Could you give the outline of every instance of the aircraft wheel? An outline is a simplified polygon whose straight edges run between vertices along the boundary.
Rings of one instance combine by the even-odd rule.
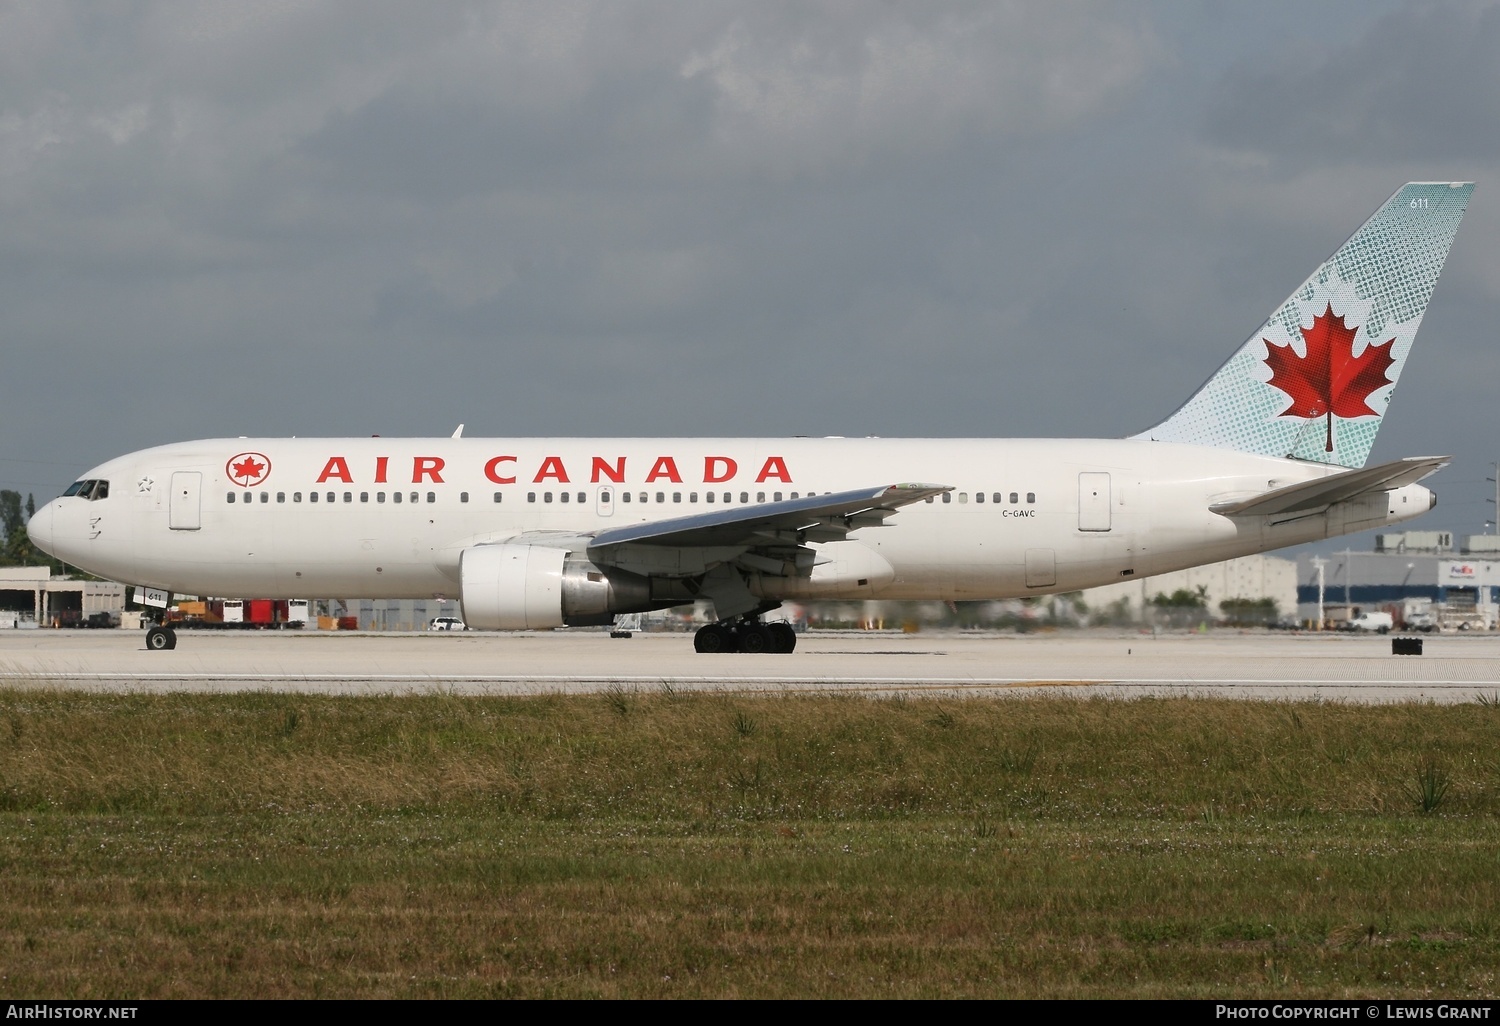
[[[158,651],[175,649],[176,640],[175,633],[170,627],[154,626],[147,631],[145,642],[148,650]]]
[[[737,648],[735,636],[729,628],[720,624],[710,624],[701,628],[696,632],[694,642],[695,651],[701,653],[712,653],[733,652]]]
[[[775,645],[772,650],[778,653],[792,653],[796,646],[796,634],[791,625],[783,622],[778,622],[767,625]]]
[[[740,628],[739,647],[742,652],[751,653],[776,652],[776,645],[774,637],[770,629],[766,625],[759,623],[747,623]]]

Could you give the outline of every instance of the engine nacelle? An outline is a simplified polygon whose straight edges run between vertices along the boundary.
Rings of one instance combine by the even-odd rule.
[[[462,615],[469,628],[519,630],[609,623],[616,613],[642,611],[662,604],[652,600],[649,579],[617,569],[606,570],[564,549],[521,544],[478,545],[462,551],[460,565]]]

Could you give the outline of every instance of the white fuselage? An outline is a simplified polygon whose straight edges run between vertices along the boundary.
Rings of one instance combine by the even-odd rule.
[[[1409,519],[1431,508],[1432,493],[1417,484],[1294,516],[1227,518],[1207,507],[1341,471],[1336,467],[1187,445],[1136,440],[814,439],[687,439],[242,438],[183,442],[128,454],[91,470],[86,478],[108,481],[107,498],[62,497],[49,502],[31,522],[35,541],[64,561],[106,578],[183,594],[251,597],[422,597],[458,594],[461,553],[468,547],[546,531],[574,537],[628,523],[663,520],[808,494],[907,482],[951,485],[951,494],[902,508],[882,526],[861,528],[844,543],[891,572],[858,576],[858,588],[841,578],[762,579],[755,585],[766,598],[988,599],[1067,591],[1164,572]]]

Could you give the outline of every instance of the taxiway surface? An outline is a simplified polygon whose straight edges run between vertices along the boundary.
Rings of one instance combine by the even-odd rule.
[[[146,651],[143,632],[40,630],[0,631],[0,686],[140,691],[195,690],[257,690],[354,694],[444,691],[477,694],[525,694],[661,687],[741,692],[838,691],[943,695],[1064,692],[1081,695],[1213,695],[1257,699],[1314,699],[1361,702],[1421,701],[1464,702],[1500,696],[1500,637],[1488,635],[1428,635],[1422,656],[1393,656],[1390,637],[1334,635],[1215,632],[1203,635],[1160,635],[1083,631],[1020,636],[1008,634],[831,632],[803,634],[793,655],[697,655],[687,634],[641,634],[629,639],[611,639],[604,632],[383,634],[312,632],[181,632],[175,651]]]

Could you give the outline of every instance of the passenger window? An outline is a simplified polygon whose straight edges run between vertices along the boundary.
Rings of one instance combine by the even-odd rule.
[[[360,503],[367,503],[369,500],[369,492],[360,492]]]
[[[469,493],[465,491],[460,493],[460,503],[469,503]]]
[[[698,492],[691,492],[689,495],[689,502],[695,504],[698,502]]]
[[[610,503],[612,498],[610,490],[606,488],[601,490],[599,494],[599,500],[602,506]],[[582,493],[580,493],[580,502],[584,501]]]
[[[577,495],[577,503],[586,503],[586,493],[580,491]]]
[[[343,495],[343,501],[346,503],[352,503],[353,499],[353,494],[350,492],[344,492]]]
[[[414,491],[410,493],[409,498],[410,502],[414,504],[419,501],[419,493]]]
[[[544,493],[543,498],[544,503],[551,503],[553,500],[553,493],[549,491]]]
[[[778,491],[774,493],[774,501],[779,502],[783,500],[783,493]]]
[[[260,502],[264,504],[269,502],[269,493],[264,491],[260,492]]]
[[[317,503],[319,500],[319,493],[315,492],[310,492],[308,496],[309,503]]]
[[[326,494],[326,500],[329,504],[335,502],[337,494],[331,491]],[[349,493],[345,493],[345,500],[349,502]]]
[[[628,503],[631,501],[631,494],[627,491],[621,493],[621,501]]]
[[[397,492],[392,492],[392,502],[398,504],[403,501],[403,493]]]
[[[226,501],[232,505],[236,500],[236,493],[232,492],[228,492],[226,496]]]
[[[741,492],[739,498],[740,503],[744,504],[749,502],[749,496],[748,492]]]
[[[386,500],[386,493],[382,492],[376,492],[376,500],[378,504],[383,504]]]
[[[285,503],[286,499],[286,494],[283,492],[278,492],[276,496],[276,501],[279,503]]]
[[[672,501],[675,503],[681,503],[682,499],[682,493],[678,492],[674,492],[672,495]]]
[[[433,492],[428,492],[426,500],[429,503],[435,503],[436,499],[436,494]]]
[[[945,504],[950,504],[952,501],[952,497],[953,497],[951,492],[943,492],[942,495],[942,499],[941,501]]]
[[[799,499],[799,492],[792,492],[789,497],[793,500]]]
[[[665,493],[661,492],[656,493],[655,501],[659,504],[665,502]]]
[[[985,501],[985,494],[981,492],[977,492],[975,495],[975,502],[978,504],[983,504]]]
[[[1028,504],[1034,504],[1036,500],[1035,493],[1033,492],[1028,492],[1026,496],[1026,500]]]
[[[766,501],[765,495],[766,493],[762,492],[758,492],[756,500],[758,503],[762,503]]]
[[[1012,504],[1017,504],[1019,500],[1018,493],[1012,492],[1009,496],[1009,502]]]
[[[726,491],[723,495],[723,502],[727,504],[731,502],[732,498],[732,493]]]
[[[502,493],[497,491],[493,493],[493,502],[498,503],[502,502]]]
[[[707,492],[705,495],[705,501],[708,503],[715,503],[715,493]]]
[[[1003,502],[1003,494],[999,492],[995,492],[992,496],[992,500],[994,504],[999,504]]]
[[[568,503],[571,497],[570,493],[562,492],[560,495],[560,501],[563,503]]]
[[[536,492],[527,492],[527,499],[528,503],[536,503]]]

